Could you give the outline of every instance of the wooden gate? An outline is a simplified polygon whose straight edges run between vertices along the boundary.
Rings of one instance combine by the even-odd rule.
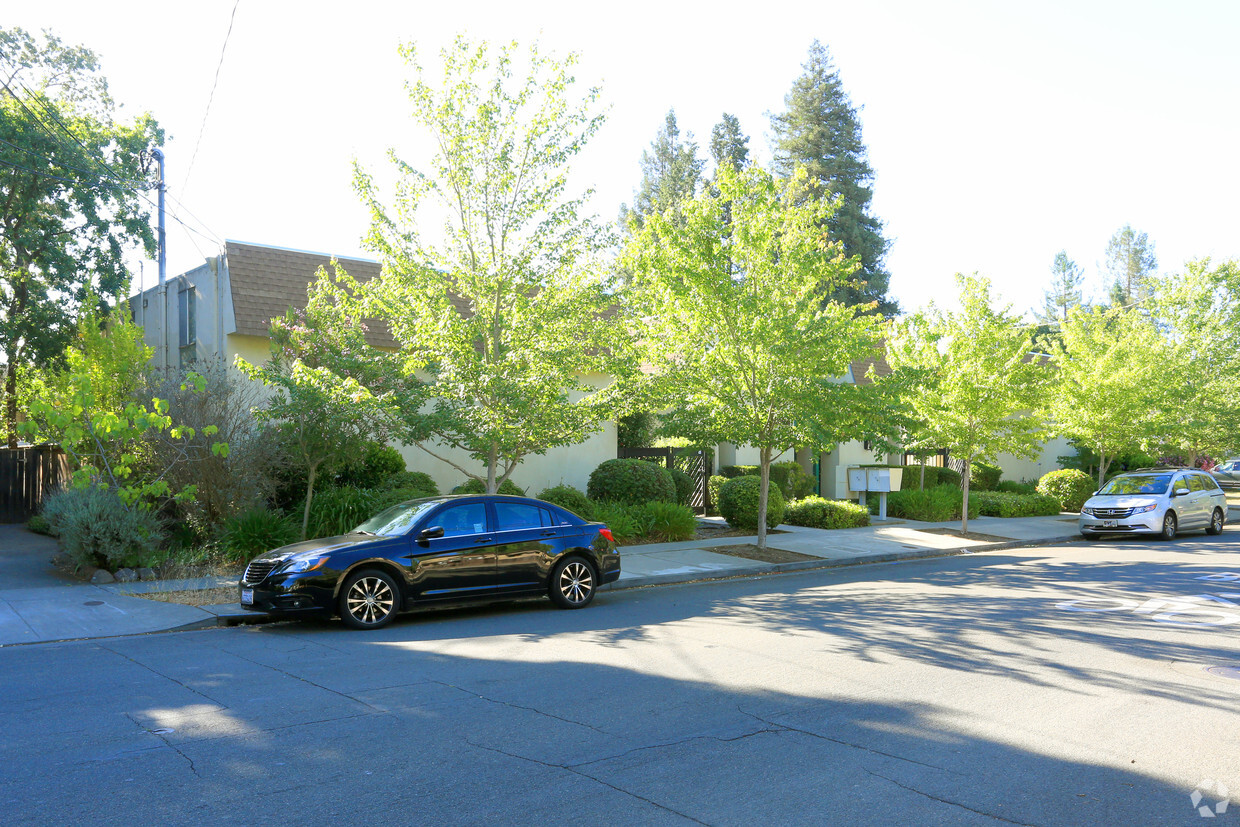
[[[68,477],[67,457],[58,447],[42,445],[16,449],[0,448],[0,523],[17,523],[26,521],[38,511],[45,496],[60,487]]]
[[[708,481],[713,469],[713,453],[703,450],[690,453],[680,453],[675,458],[675,467],[689,475],[694,482],[694,486],[687,505],[697,513],[706,514],[710,509]]]

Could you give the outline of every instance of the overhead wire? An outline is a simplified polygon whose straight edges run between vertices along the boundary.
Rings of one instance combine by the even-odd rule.
[[[235,20],[235,16],[240,0],[235,0],[228,26],[222,46],[213,81],[195,145],[180,189],[185,192],[192,172],[205,130],[214,96],[218,84],[227,47]]]

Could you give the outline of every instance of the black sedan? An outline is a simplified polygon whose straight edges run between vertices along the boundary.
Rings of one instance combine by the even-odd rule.
[[[591,602],[599,585],[619,579],[620,561],[612,533],[603,523],[589,522],[554,504],[523,497],[497,495],[461,495],[417,499],[388,508],[347,534],[292,544],[267,552],[250,562],[240,583],[240,604],[245,609],[293,616],[305,613],[336,614],[352,629],[376,629],[387,625],[399,611],[451,602],[496,600],[544,594],[563,609],[583,608]]]

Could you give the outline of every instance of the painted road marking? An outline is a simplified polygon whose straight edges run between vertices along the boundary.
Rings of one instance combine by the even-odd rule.
[[[1189,596],[1161,597],[1150,597],[1143,601],[1117,598],[1081,598],[1057,603],[1056,608],[1066,611],[1086,613],[1130,612],[1135,615],[1147,617],[1155,622],[1185,627],[1214,627],[1240,623],[1240,612],[1228,611],[1222,607],[1240,608],[1240,603],[1233,602],[1232,598],[1240,599],[1240,593],[1228,593],[1212,594],[1205,593]]]

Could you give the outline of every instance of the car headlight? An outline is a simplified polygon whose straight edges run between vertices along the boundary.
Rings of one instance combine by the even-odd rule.
[[[1150,504],[1148,505],[1140,506],[1132,508],[1134,514],[1142,513],[1151,512],[1157,509],[1158,505],[1156,504]]]
[[[327,561],[328,557],[305,557],[301,558],[296,558],[286,563],[284,570],[288,572],[303,572],[317,569],[323,566]]]
[[[1081,513],[1090,516],[1094,516],[1094,509],[1090,507],[1086,506],[1082,506]]]

